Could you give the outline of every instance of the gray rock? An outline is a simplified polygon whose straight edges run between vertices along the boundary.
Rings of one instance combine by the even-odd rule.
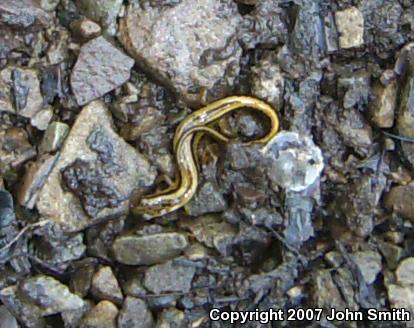
[[[84,318],[80,322],[79,328],[117,328],[116,319],[118,315],[118,309],[114,304],[109,301],[101,301],[88,312]]]
[[[414,257],[409,257],[400,262],[400,263],[395,273],[396,273],[396,278],[398,283],[403,286],[412,285],[414,285]]]
[[[83,242],[83,234],[80,233],[75,235],[55,237],[56,231],[52,231],[52,233],[35,239],[32,243],[30,254],[35,258],[39,259],[43,264],[60,271],[65,271],[73,261],[77,260],[83,256],[86,250],[86,246]]]
[[[336,22],[339,35],[339,44],[341,48],[346,49],[358,47],[362,46],[364,42],[364,18],[362,14],[357,7],[350,7],[346,9],[341,11],[336,11],[335,16]]]
[[[71,75],[71,86],[76,98],[78,105],[82,106],[100,97],[122,85],[130,78],[130,73],[131,69],[134,64],[134,60],[127,56],[103,37],[101,36],[90,41],[82,46],[80,52],[79,56]]]
[[[379,84],[374,84],[372,90],[375,98],[370,104],[369,109],[372,121],[380,128],[391,128],[394,124],[394,114],[396,105],[398,89],[398,85],[396,81],[389,83],[386,87]]]
[[[115,258],[118,262],[129,265],[149,265],[163,262],[178,256],[187,248],[188,244],[187,238],[183,234],[175,233],[161,233],[145,236],[136,236],[132,235],[119,237],[114,242],[112,246]]]
[[[81,39],[85,40],[89,40],[93,38],[98,37],[101,33],[101,28],[98,24],[91,20],[89,19],[83,18],[76,21],[72,22],[71,26],[70,26],[75,36]]]
[[[357,106],[362,109],[364,105],[368,103],[370,91],[370,83],[371,85],[370,75],[367,71],[363,70],[359,71],[345,74],[338,79],[338,93],[342,96],[343,93],[343,105],[345,109],[348,109]]]
[[[385,287],[387,287],[388,297],[392,308],[396,308],[400,309],[403,308],[407,310],[411,313],[414,313],[414,301],[413,297],[414,293],[414,285],[404,286],[400,286],[396,284],[390,284]],[[412,319],[410,323],[412,324]]]
[[[91,309],[93,307],[93,303],[90,301],[86,300],[84,306],[80,308],[73,310],[63,311],[61,314],[62,319],[64,323],[64,328],[69,328],[78,327],[81,320]]]
[[[87,242],[88,252],[91,256],[102,259],[107,262],[112,262],[111,252],[111,248],[114,241],[123,231],[125,222],[125,217],[122,217],[117,220],[111,220],[90,228],[87,230],[86,237]]]
[[[50,219],[60,225],[66,231],[79,231],[92,224],[113,216],[127,213],[129,209],[129,198],[134,189],[145,193],[147,186],[151,185],[155,178],[155,172],[146,159],[117,135],[113,130],[111,116],[106,107],[100,102],[93,102],[82,110],[72,128],[62,148],[60,158],[50,174],[39,194],[36,206],[43,218]],[[87,164],[82,167],[98,165],[113,173],[109,176],[105,174],[95,177],[81,185],[83,189],[76,194],[63,188],[63,179],[61,171],[72,166],[78,159]],[[110,205],[104,195],[98,194],[97,199],[99,206],[95,208],[97,215],[92,218],[85,213],[84,208],[91,205],[84,200],[84,196],[90,199],[94,197],[93,189],[102,186],[106,188],[112,188],[116,190],[119,204]],[[84,175],[95,173],[88,171]]]
[[[71,293],[67,287],[51,277],[39,275],[24,280],[18,285],[7,287],[0,291],[0,299],[10,312],[20,321],[29,327],[44,327],[45,323],[43,317],[65,311],[76,310],[84,306],[84,301],[77,296]]]
[[[298,7],[298,12],[290,39],[285,45],[287,45],[289,50],[299,59],[297,64],[301,65],[304,62],[312,64],[318,64],[319,62],[324,56],[326,48],[322,15],[321,16],[322,7],[320,1],[302,1]],[[297,62],[292,64],[296,66]],[[285,68],[283,63],[281,67]]]
[[[24,280],[18,287],[19,294],[23,296],[41,309],[43,316],[59,313],[63,311],[78,309],[84,305],[84,301],[78,296],[70,292],[67,286],[64,285],[52,277],[42,275],[38,275]]]
[[[295,132],[282,131],[275,136],[273,140],[270,141],[265,150],[265,155],[269,160],[269,164],[267,168],[267,174],[270,180],[273,184],[278,185],[290,191],[302,191],[309,187],[319,178],[324,166],[321,150],[317,147],[309,137],[301,135]]]
[[[54,11],[59,4],[60,2],[60,0],[40,0],[40,7],[44,10],[50,12],[50,11]]]
[[[352,257],[355,262],[360,270],[367,284],[371,284],[375,281],[377,276],[382,270],[381,256],[379,253],[372,251],[360,251],[352,254]]]
[[[0,90],[3,90],[0,94],[0,111],[5,111],[13,113],[29,118],[33,117],[43,108],[43,100],[40,88],[40,84],[37,70],[17,67],[13,66],[8,66],[0,72]]]
[[[46,325],[44,318],[42,316],[42,312],[41,308],[17,295],[17,286],[12,286],[5,288],[0,291],[0,299],[10,313],[22,323],[28,327],[35,328],[44,328]]]
[[[126,15],[120,22],[120,40],[130,55],[134,57],[138,64],[177,93],[189,104],[198,107],[203,101],[205,96],[221,96],[230,89],[239,70],[239,61],[241,54],[241,49],[237,41],[237,29],[241,19],[236,4],[232,1],[200,0],[195,6],[192,0],[157,2],[147,0],[139,3],[131,3],[127,9]]]
[[[395,186],[385,195],[384,200],[385,207],[395,212],[412,221],[414,221],[414,183],[412,182],[407,185],[401,186]]]
[[[220,191],[217,185],[208,181],[199,186],[197,192],[189,202],[185,205],[185,209],[188,214],[192,216],[199,216],[203,214],[221,212],[227,209],[227,203]]]
[[[53,116],[53,108],[49,107],[42,110],[38,112],[32,117],[30,122],[32,126],[36,127],[39,130],[43,131],[47,129],[49,123]]]
[[[1,306],[0,307],[0,328],[17,328],[20,326],[18,326],[16,318],[10,313],[4,305],[3,305]]]
[[[356,108],[351,110],[344,110],[337,116],[337,120],[335,128],[342,138],[345,145],[351,147],[358,153],[362,155],[366,155],[372,145],[374,139],[372,127],[368,123],[365,119],[363,115]]]
[[[195,267],[179,265],[173,261],[169,261],[163,264],[156,265],[151,267],[145,272],[144,285],[149,291],[157,295],[162,293],[173,292],[189,292],[191,288],[191,283],[196,271]]]
[[[44,135],[39,148],[39,152],[43,154],[43,153],[47,153],[54,152],[60,149],[60,148],[63,143],[69,132],[69,127],[67,124],[60,122],[52,122],[47,128]]]
[[[280,4],[270,0],[243,0],[244,3],[249,2],[257,2],[257,4],[249,14],[243,16],[241,27],[240,39],[244,46],[250,49],[254,49],[257,46],[264,46],[274,47],[282,43],[285,43],[288,35],[288,24],[287,20],[288,14]]]
[[[154,327],[154,322],[152,314],[148,308],[147,304],[142,300],[138,298],[132,297],[126,297],[121,310],[118,317],[118,328],[150,328]]]
[[[48,63],[52,65],[60,64],[64,62],[69,60],[69,51],[70,35],[69,31],[61,27],[55,30],[56,36],[49,45],[48,49],[47,54]]]
[[[191,233],[198,241],[211,248],[215,248],[222,254],[227,254],[228,251],[226,246],[230,244],[237,232],[235,228],[228,223],[213,215],[209,215],[189,220],[182,223],[182,226],[190,231]]]
[[[93,258],[87,258],[80,261],[75,264],[76,269],[71,276],[69,285],[72,292],[78,295],[83,298],[89,293],[90,287],[92,282],[92,278],[95,272],[97,261]]]
[[[76,0],[76,3],[81,12],[89,18],[101,25],[106,33],[112,36],[116,35],[117,27],[117,18],[121,10],[123,2],[122,0]]]
[[[111,267],[106,266],[99,269],[94,275],[92,279],[91,290],[93,296],[98,300],[108,300],[114,303],[118,304],[122,304],[123,296],[117,280],[115,276],[112,271]]]
[[[364,32],[364,42],[372,49],[372,53],[382,58],[393,58],[395,51],[399,49],[407,42],[406,35],[403,31],[405,23],[408,27],[410,22],[404,21],[403,15],[406,14],[412,19],[413,15],[412,14],[413,12],[403,8],[403,3],[396,1],[388,1],[368,0],[366,1],[358,2],[358,7],[364,18],[364,25],[366,28]],[[407,6],[412,8],[412,4]]]
[[[122,289],[125,295],[135,297],[137,298],[145,296],[147,292],[143,286],[141,281],[142,279],[136,275],[134,275],[126,281],[122,286]]]
[[[334,268],[339,267],[343,264],[344,260],[342,256],[339,252],[335,251],[331,251],[327,253],[326,252],[325,258]]]
[[[185,326],[185,316],[184,312],[179,310],[175,308],[170,308],[162,311],[157,321],[156,328],[184,328]]]
[[[51,16],[40,8],[37,1],[31,0],[22,0],[18,1],[12,0],[2,0],[0,3],[0,27],[6,25],[13,28],[18,29],[36,31],[49,26],[52,21],[52,16]]]
[[[252,94],[257,97],[266,101],[273,106],[276,110],[280,110],[282,108],[284,95],[285,81],[279,66],[271,58],[260,61],[258,65],[257,65],[252,68]]]
[[[403,248],[401,247],[388,242],[379,241],[378,245],[380,250],[384,257],[386,262],[389,269],[393,270],[397,268],[399,261],[400,261],[403,254]]]
[[[337,310],[346,308],[346,304],[343,299],[339,290],[335,283],[329,270],[320,270],[315,273],[315,277],[313,281],[313,295],[314,301],[316,306],[321,308],[328,309],[334,308]]]

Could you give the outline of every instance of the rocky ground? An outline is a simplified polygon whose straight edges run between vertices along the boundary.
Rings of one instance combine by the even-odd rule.
[[[0,0],[0,327],[164,328],[183,327],[237,327],[243,325],[209,321],[210,308],[237,311],[298,308],[349,309],[354,310],[406,308],[414,312],[414,0]],[[128,213],[134,200],[168,185],[177,174],[172,147],[174,132],[180,121],[193,111],[214,100],[231,95],[250,95],[269,102],[277,111],[282,129],[265,154],[244,142],[264,135],[268,128],[265,118],[245,110],[220,119],[218,127],[235,138],[225,145],[207,137],[199,145],[200,182],[196,195],[184,208],[150,221]],[[320,321],[263,323],[250,321],[247,327],[404,327],[412,324],[400,322],[331,322],[324,318]]]

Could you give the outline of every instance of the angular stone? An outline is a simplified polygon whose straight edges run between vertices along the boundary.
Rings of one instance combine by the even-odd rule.
[[[117,30],[117,18],[121,10],[123,2],[122,0],[76,0],[76,3],[81,12],[89,18],[99,23],[107,34],[114,36]]]
[[[47,129],[49,123],[53,116],[53,108],[49,107],[38,112],[33,116],[30,122],[32,126],[36,127],[39,130],[43,131]]]
[[[92,279],[91,290],[92,294],[96,299],[101,300],[108,300],[114,303],[118,304],[122,304],[123,296],[117,280],[115,276],[112,271],[111,267],[106,266],[99,269],[94,275]]]
[[[43,10],[50,12],[50,11],[54,11],[59,4],[60,2],[60,0],[40,0],[40,5]]]
[[[203,184],[199,186],[197,192],[191,200],[184,207],[187,213],[192,216],[199,216],[203,214],[210,213],[214,213],[221,212],[227,209],[227,203],[220,191],[217,185],[208,181]]]
[[[115,239],[123,232],[125,223],[125,217],[122,217],[117,220],[111,220],[92,227],[87,230],[86,237],[89,255],[98,258],[102,259],[107,262],[113,261],[110,255],[111,251],[111,247]]]
[[[254,49],[258,46],[272,47],[276,47],[287,42],[287,38],[290,33],[288,29],[288,22],[289,20],[287,11],[278,3],[274,3],[273,1],[243,0],[245,2],[254,2],[258,3],[247,12],[243,14],[243,18],[240,30],[240,41],[245,49]],[[313,35],[308,36],[313,39]],[[239,3],[243,1],[235,1]]]
[[[10,313],[21,322],[28,327],[39,328],[45,328],[45,321],[42,315],[42,311],[39,307],[34,304],[23,299],[17,295],[17,286],[12,286],[5,288],[0,291],[0,299]]]
[[[382,262],[381,256],[379,253],[372,251],[360,251],[352,254],[353,259],[359,268],[367,284],[371,284],[375,281],[377,276],[382,269],[381,260]]]
[[[182,253],[187,248],[188,244],[187,238],[183,234],[175,233],[161,233],[144,236],[137,236],[133,235],[127,236],[122,236],[116,239],[112,246],[115,258],[118,262],[129,265],[149,265],[163,262],[176,257]]]
[[[33,209],[35,205],[39,192],[53,168],[59,158],[59,154],[51,156],[44,156],[40,158],[37,162],[32,162],[27,165],[25,174],[21,182],[18,192],[18,200],[20,205],[24,206],[29,209]]]
[[[401,247],[388,242],[379,241],[378,246],[386,261],[387,265],[389,269],[394,270],[396,269],[402,256],[404,251]]]
[[[47,218],[62,226],[63,230],[72,232],[81,230],[90,225],[113,216],[126,214],[129,209],[129,198],[134,189],[146,191],[145,187],[150,186],[155,178],[155,172],[146,159],[122,139],[113,131],[110,113],[101,102],[93,102],[82,110],[73,126],[71,131],[64,143],[58,163],[56,164],[40,192],[36,206],[43,218]],[[86,163],[99,164],[104,168],[113,173],[108,177],[104,175],[105,181],[93,180],[86,187],[84,197],[95,197],[92,191],[98,183],[106,183],[105,188],[113,187],[121,201],[119,205],[96,208],[97,215],[93,217],[88,216],[84,210],[84,200],[62,186],[63,182],[61,171],[72,164],[77,160],[81,160]],[[105,197],[99,194],[96,197]]]
[[[83,242],[83,234],[79,233],[74,235],[71,235],[65,238],[56,238],[47,234],[40,238],[36,238],[33,242],[32,249],[33,257],[40,260],[45,266],[47,265],[52,268],[62,271],[66,270],[73,261],[77,260],[83,256],[86,250],[86,246]]]
[[[252,68],[252,94],[255,96],[268,102],[277,110],[282,108],[284,95],[285,81],[279,66],[275,62],[275,61],[270,58],[265,60],[260,61],[259,64]]]
[[[118,313],[118,309],[114,304],[109,301],[102,301],[92,308],[82,320],[78,328],[117,328],[116,320]]]
[[[118,317],[118,328],[150,328],[154,327],[154,322],[152,314],[148,308],[146,302],[138,298],[132,297],[127,297],[124,302],[121,310]]]
[[[232,226],[228,223],[224,221],[213,215],[207,215],[199,218],[189,220],[182,223],[182,226],[190,231],[198,241],[211,248],[216,248],[222,253],[226,253],[220,246],[226,243],[223,241],[227,240],[230,242],[236,236],[237,230]]]
[[[75,264],[76,268],[71,276],[70,281],[70,288],[72,292],[78,295],[83,298],[88,294],[91,286],[93,276],[95,272],[96,266],[96,262],[94,258],[87,258],[80,261]]]
[[[39,148],[39,153],[45,153],[54,152],[60,148],[63,142],[67,136],[70,130],[68,125],[64,123],[60,122],[52,122],[47,128],[44,135]]]
[[[385,86],[385,87],[379,84],[375,84],[372,89],[375,98],[370,104],[369,108],[372,120],[378,127],[383,128],[391,128],[394,124],[394,114],[396,105],[398,86],[396,80]]]
[[[329,270],[319,270],[315,273],[315,277],[313,283],[313,296],[315,304],[319,307],[328,308],[342,309],[346,307],[346,305],[342,297],[338,288],[335,283]]]
[[[192,280],[194,276],[196,271],[195,267],[188,266],[184,266],[174,263],[174,261],[169,261],[164,264],[155,265],[151,267],[145,272],[144,285],[148,290],[155,294],[158,294],[170,292],[181,292],[185,293],[190,291],[191,287]]]
[[[94,304],[93,305],[92,301],[86,300],[84,306],[80,308],[73,310],[63,311],[61,314],[62,319],[64,323],[64,328],[69,328],[78,327],[81,320],[85,315],[86,314],[90,311]]]
[[[364,18],[362,14],[357,7],[350,7],[342,11],[337,11],[335,14],[336,23],[339,35],[339,44],[341,48],[346,49],[350,48],[359,47],[363,45],[364,41]]]
[[[179,310],[175,308],[168,308],[170,309],[165,309],[158,318],[156,328],[172,328],[174,327],[181,328],[185,326],[185,316],[184,312]]]
[[[414,257],[409,257],[400,262],[400,263],[395,273],[396,273],[397,282],[401,285],[405,286],[408,285],[414,285]]]
[[[411,313],[411,319],[410,323],[412,323],[413,318],[412,317],[412,313],[414,313],[414,285],[405,286],[401,286],[394,284],[387,285],[387,289],[389,301],[391,305],[391,308],[396,309],[401,309],[403,308],[407,310]],[[413,325],[412,324],[407,326],[409,327]]]
[[[76,37],[88,40],[97,37],[101,34],[101,27],[93,21],[85,18],[84,18],[73,22],[71,25],[71,29]]]
[[[69,289],[54,278],[42,275],[38,275],[27,279],[23,281],[18,285],[7,287],[0,291],[0,299],[7,308],[19,321],[23,322],[26,326],[38,328],[46,326],[43,317],[65,311],[75,310],[84,307],[84,301],[76,295],[70,293]]]
[[[40,83],[38,78],[38,74],[36,70],[11,66],[8,66],[0,72],[0,111],[5,111],[13,113],[29,118],[34,117],[42,108],[43,104],[43,100],[40,88]]]
[[[82,46],[79,56],[71,75],[71,86],[77,101],[78,105],[82,106],[100,97],[122,85],[130,78],[130,71],[134,63],[133,59],[125,55],[122,51],[118,49],[103,37],[101,36],[90,41]]]
[[[35,304],[41,309],[44,316],[62,312],[63,311],[78,309],[84,305],[84,301],[78,296],[70,292],[67,286],[64,285],[52,277],[42,275],[38,275],[24,280],[18,287],[19,293]]]
[[[7,309],[3,304],[1,307],[0,305],[0,328],[17,328],[19,327],[16,320],[13,316]]]
[[[37,1],[31,0],[2,0],[0,3],[0,26],[5,25],[16,29],[36,31],[49,26],[52,21],[52,16],[51,16],[40,8]]]
[[[414,222],[414,184],[413,182],[409,184],[404,186],[396,186],[391,189],[389,193],[387,193],[384,199],[384,203],[386,208],[392,210],[406,218]]]
[[[241,18],[236,5],[233,1],[199,0],[196,6],[192,0],[160,2],[146,0],[139,3],[131,3],[127,9],[126,16],[120,21],[120,40],[130,55],[134,57],[138,64],[177,93],[190,105],[198,106],[212,93],[214,97],[221,96],[230,89],[239,70],[239,62],[241,55],[241,48],[237,41],[237,31]],[[214,94],[221,88],[220,94]]]
[[[343,105],[345,109],[349,109],[357,106],[360,108],[366,104],[368,104],[371,86],[371,75],[365,70],[360,70],[355,72],[345,74],[339,78],[337,83],[338,91],[337,91],[340,95],[341,98],[343,93]]]

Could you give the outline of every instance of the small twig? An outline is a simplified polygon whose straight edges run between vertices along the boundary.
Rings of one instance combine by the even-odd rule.
[[[36,223],[30,224],[23,228],[13,239],[0,249],[0,253],[6,250],[12,246],[15,243],[30,229],[34,228],[41,227],[52,221],[49,220],[43,220]]]
[[[382,131],[382,133],[392,138],[402,141],[414,143],[414,138],[406,137],[397,135],[384,131]]]

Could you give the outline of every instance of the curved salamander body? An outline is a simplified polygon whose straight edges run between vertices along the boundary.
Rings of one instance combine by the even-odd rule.
[[[227,142],[227,138],[218,132],[206,126],[232,111],[242,108],[250,108],[258,111],[266,115],[270,121],[271,125],[270,131],[265,136],[260,139],[251,141],[250,143],[259,143],[266,145],[277,133],[279,126],[279,122],[276,113],[269,105],[262,101],[251,97],[235,96],[217,101],[193,113],[183,120],[178,127],[174,136],[173,147],[176,159],[179,175],[174,188],[169,188],[164,192],[143,197],[136,206],[131,207],[134,214],[139,214],[148,219],[161,216],[174,211],[183,206],[191,199],[197,190],[198,182],[198,172],[194,157],[192,146],[193,139],[195,134],[200,132],[209,134],[220,141]]]

